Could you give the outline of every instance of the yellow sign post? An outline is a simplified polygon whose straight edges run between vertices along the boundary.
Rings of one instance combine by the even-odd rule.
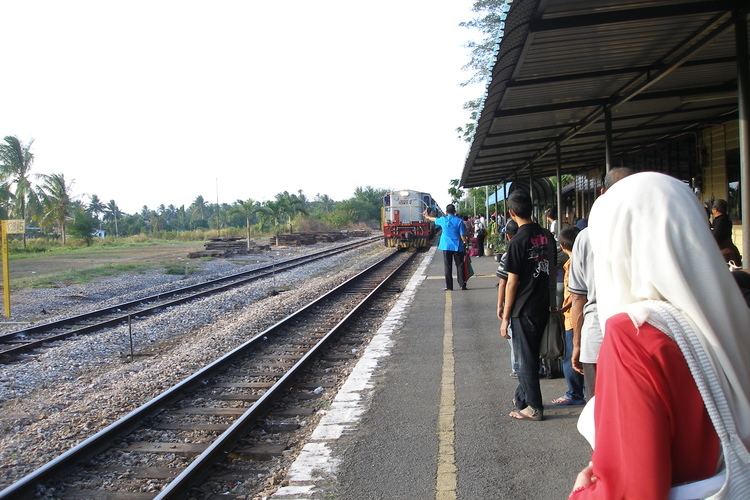
[[[25,230],[25,221],[22,219],[14,220],[2,220],[0,226],[0,237],[2,248],[2,262],[3,284],[4,314],[6,318],[10,318],[11,314],[10,301],[10,282],[9,263],[8,234],[23,234]]]

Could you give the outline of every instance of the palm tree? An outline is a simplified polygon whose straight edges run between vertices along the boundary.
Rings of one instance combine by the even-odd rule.
[[[44,209],[44,218],[52,221],[58,225],[61,233],[63,247],[66,243],[66,221],[70,213],[73,203],[71,197],[72,182],[68,183],[65,181],[64,174],[53,174],[49,175],[42,175],[43,182],[40,192],[42,196]]]
[[[270,212],[268,208],[259,202],[249,198],[244,201],[238,199],[233,210],[240,213],[245,217],[246,221],[247,251],[251,249],[250,243],[250,230],[251,220],[258,216],[258,214],[266,214]]]
[[[307,202],[305,197],[300,189],[299,195],[291,194],[287,191],[285,191],[276,195],[276,204],[278,205],[279,215],[286,217],[290,232],[292,232],[292,219],[295,215],[300,214],[307,215]]]
[[[104,209],[105,216],[103,217],[108,220],[112,220],[114,222],[115,232],[115,237],[119,237],[118,228],[118,218],[121,213],[115,201],[111,199]]]
[[[328,213],[332,211],[335,207],[335,201],[326,194],[321,195],[317,193],[314,203],[319,204],[320,208],[323,212]]]
[[[13,193],[14,205],[14,213],[25,221],[27,217],[26,210],[27,200],[32,188],[29,179],[30,172],[34,157],[30,150],[33,141],[29,142],[25,147],[16,136],[7,136],[4,138],[5,144],[0,144],[0,178],[4,180],[10,180],[9,185],[15,185],[15,192]],[[26,236],[24,232],[23,239],[24,249],[26,246]]]
[[[208,204],[202,196],[203,195],[198,195],[189,208],[192,222],[197,220],[202,221],[206,221],[205,212]]]
[[[101,221],[98,216],[105,211],[106,205],[100,200],[96,194],[90,196],[90,201],[86,209],[96,220],[99,224],[99,229],[101,229]]]

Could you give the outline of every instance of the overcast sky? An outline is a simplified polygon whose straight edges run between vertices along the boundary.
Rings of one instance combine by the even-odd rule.
[[[454,129],[468,119],[462,102],[482,94],[482,87],[462,88],[458,84],[468,77],[460,68],[469,58],[465,44],[473,35],[457,23],[471,17],[471,0],[223,1],[67,1],[0,0],[4,20],[0,35],[4,65],[0,98],[0,136],[16,135],[24,142],[34,139],[34,173],[60,173],[75,181],[72,191],[86,201],[92,193],[107,201],[114,198],[124,212],[138,211],[142,205],[189,204],[199,194],[215,202],[217,177],[220,201],[232,202],[239,198],[270,199],[276,192],[302,189],[309,198],[325,193],[338,201],[351,196],[356,185],[429,191],[445,207],[449,180],[460,176],[468,145],[458,139]]]

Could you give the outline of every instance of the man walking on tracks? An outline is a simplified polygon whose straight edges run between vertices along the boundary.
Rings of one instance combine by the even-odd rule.
[[[455,215],[455,207],[452,203],[446,206],[447,215],[442,217],[437,218],[431,217],[426,210],[423,214],[427,220],[434,221],[436,225],[441,227],[441,234],[438,248],[443,251],[445,275],[445,290],[450,292],[453,288],[452,266],[455,261],[458,283],[462,290],[467,289],[463,266],[464,254],[464,244],[463,239],[465,232],[465,226],[463,220]]]
[[[518,363],[518,376],[519,384],[514,397],[515,409],[508,416],[520,420],[540,421],[543,417],[543,405],[539,379],[539,358],[541,338],[549,318],[551,280],[555,279],[554,271],[556,264],[555,241],[551,233],[531,220],[532,203],[528,193],[518,190],[512,193],[508,199],[508,207],[511,217],[519,226],[518,232],[509,244],[506,268],[508,276],[500,332],[502,338],[507,338],[509,324],[513,331],[512,339],[515,358]]]

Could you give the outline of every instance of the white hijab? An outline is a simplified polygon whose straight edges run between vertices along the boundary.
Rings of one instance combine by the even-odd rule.
[[[606,320],[619,312],[628,312],[637,326],[648,320],[645,316],[637,317],[638,305],[650,300],[670,303],[693,324],[697,335],[717,373],[740,436],[746,447],[750,447],[750,311],[729,271],[709,229],[704,210],[687,185],[672,177],[655,172],[643,172],[626,177],[618,182],[595,202],[589,220],[589,230],[594,262],[599,317],[603,332]]]

